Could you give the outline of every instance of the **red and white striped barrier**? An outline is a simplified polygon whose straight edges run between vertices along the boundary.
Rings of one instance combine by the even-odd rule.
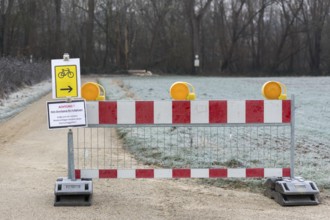
[[[105,170],[97,169],[93,169],[75,170],[76,178],[121,178],[127,179],[142,178],[204,178],[253,178],[280,177],[290,177],[290,168],[223,168],[189,169],[179,169],[103,169]]]
[[[291,123],[291,100],[242,100],[238,101],[224,100],[212,100],[210,101],[109,101],[87,102],[87,120],[89,125],[98,125],[102,124],[115,125],[127,125],[144,124],[148,125],[191,124],[230,124],[261,123]]]
[[[289,126],[291,123],[291,100],[241,100],[237,101],[225,100],[210,100],[208,101],[107,101],[87,102],[87,119],[88,125],[94,126],[105,125],[156,125],[199,125],[250,124],[284,124]],[[160,169],[147,169],[78,169],[74,172],[77,178],[183,178],[252,178],[281,177],[286,177],[290,176],[290,168],[204,168],[184,169],[180,168]]]

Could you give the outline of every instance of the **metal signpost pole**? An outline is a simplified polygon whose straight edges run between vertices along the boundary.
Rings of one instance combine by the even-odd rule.
[[[73,133],[71,128],[69,128],[68,135],[67,134],[68,138],[68,179],[73,180],[74,182],[75,178],[74,157],[73,138]],[[64,53],[63,56],[63,60],[65,61],[69,61],[70,57],[71,56],[67,53]],[[71,102],[71,99],[70,96],[67,100],[68,103]]]
[[[75,181],[76,180],[75,176],[74,159],[74,155],[73,138],[73,133],[71,128],[69,128],[68,135],[68,179]]]
[[[295,177],[294,173],[295,163],[295,99],[294,95],[292,95],[291,102],[291,139],[290,156],[290,175],[291,179],[294,179]]]
[[[67,136],[68,137],[67,142],[68,140],[68,179],[75,181],[74,162],[74,156],[73,139],[73,133],[71,128],[69,128]],[[70,57],[71,56],[67,53],[64,53],[63,56],[63,60],[65,61],[69,61]],[[67,100],[68,103],[72,101],[71,100],[69,96]]]

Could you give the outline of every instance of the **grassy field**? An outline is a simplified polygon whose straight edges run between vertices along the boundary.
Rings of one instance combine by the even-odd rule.
[[[279,81],[285,84],[288,90],[288,98],[295,94],[296,107],[296,175],[311,179],[323,186],[330,186],[330,178],[328,174],[330,171],[330,141],[327,137],[330,132],[330,97],[327,95],[330,90],[330,78],[328,77],[253,78],[231,78],[205,77],[154,76],[150,77],[120,77],[102,78],[98,81],[106,88],[107,94],[107,99],[114,100],[126,100],[130,99],[145,100],[170,100],[169,91],[171,84],[177,81],[187,81],[194,85],[198,100],[206,100],[215,99],[230,100],[263,99],[261,92],[261,87],[266,81],[273,80]],[[191,166],[198,166],[203,163],[195,155],[201,156],[206,163],[210,163],[215,160],[212,152],[206,151],[197,151],[194,153],[187,154],[187,152],[176,153],[170,150],[165,150],[163,152],[148,151],[142,150],[138,143],[145,143],[140,141],[138,132],[125,130],[120,132],[125,133],[127,147],[140,159],[148,163],[162,165],[164,159],[169,158],[164,152],[170,152],[170,156],[179,157],[169,159],[176,161],[175,166],[184,166],[185,163]],[[282,160],[282,165],[285,165],[289,162],[286,148],[285,156],[274,157],[277,153],[271,149],[264,149],[265,146],[275,147],[264,142],[260,149],[240,147],[246,142],[237,139],[227,150],[227,160],[221,160],[222,165],[233,159],[239,163],[247,155],[252,151],[258,151],[262,152],[257,159],[264,162],[252,164],[253,158],[249,157],[250,164],[241,164],[241,166],[248,166],[279,165],[278,158]],[[167,139],[161,145],[166,147],[171,150],[175,144],[172,140],[178,139],[180,143],[188,143],[190,133],[185,130],[178,131],[178,133],[169,135],[168,130],[160,134],[158,129],[148,133],[150,140],[146,142],[159,144],[156,134],[161,136],[167,134]],[[250,131],[253,139],[258,139],[261,134],[265,140],[267,140],[267,131]],[[236,131],[225,130],[223,137],[230,136]],[[249,135],[248,131],[241,128],[236,132],[240,133]],[[230,156],[231,147],[235,147]],[[209,135],[216,135],[216,133],[209,132]],[[252,136],[257,132],[259,136]],[[276,161],[269,161],[269,157]],[[205,160],[205,158],[210,158],[210,160]]]

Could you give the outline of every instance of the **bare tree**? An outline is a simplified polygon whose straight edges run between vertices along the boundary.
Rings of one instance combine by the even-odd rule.
[[[32,54],[36,57],[47,59],[60,57],[65,50],[74,56],[82,58],[83,69],[88,70],[85,66],[95,69],[112,71],[117,69],[146,68],[156,71],[175,73],[194,73],[194,55],[199,55],[201,67],[205,73],[224,74],[244,73],[265,74],[295,73],[321,75],[328,71],[330,56],[329,36],[330,32],[329,0],[187,0],[182,1],[166,0],[54,0],[50,1],[34,0],[0,0],[0,56],[28,56]]]
[[[9,33],[8,33],[11,27],[10,28],[11,22],[11,15],[14,1],[10,1],[2,0],[0,2],[0,55],[7,55],[8,53],[8,48],[10,43],[9,40]]]
[[[267,0],[258,0],[254,1],[249,1],[247,4],[248,15],[249,17],[253,17],[255,13],[255,9],[256,9],[260,8],[260,12],[258,14],[249,25],[250,27],[250,35],[251,53],[251,57],[252,69],[257,70],[257,71],[261,69],[264,64],[265,43],[266,39],[265,26],[265,7],[261,7],[259,6],[265,5]]]
[[[227,39],[220,44],[229,44],[229,46],[221,46],[225,50],[221,52],[224,54],[223,59],[221,63],[221,71],[234,70],[234,54],[236,50],[240,39],[247,36],[247,30],[256,17],[260,14],[260,19],[262,19],[265,8],[272,4],[274,2],[270,0],[265,1],[261,1],[261,4],[253,11],[248,13],[248,0],[232,0],[230,6],[231,12],[228,18],[223,8],[221,9],[223,14],[221,19],[222,19],[221,25],[225,25],[220,29],[227,29],[229,33],[229,36],[225,35],[225,33],[219,33],[222,35],[221,39]],[[228,29],[225,27],[229,27]]]
[[[307,41],[309,56],[309,63],[311,71],[314,75],[319,75],[321,72],[321,54],[322,50],[321,45],[323,28],[326,20],[326,18],[329,14],[330,1],[326,0],[306,0],[304,5],[303,16],[304,24],[306,29]]]
[[[62,0],[54,0],[55,6],[55,42],[54,53],[54,57],[60,57],[61,53],[62,53],[61,48],[62,43],[61,40],[62,33],[61,32],[61,14],[62,16],[61,10]]]
[[[89,66],[93,65],[94,46],[94,40],[93,36],[94,26],[94,19],[95,1],[93,0],[88,0],[88,15],[86,33],[86,47],[85,60],[86,64]]]
[[[191,60],[191,69],[192,73],[195,73],[194,62],[195,55],[201,56],[201,45],[200,47],[201,38],[200,33],[201,35],[201,24],[203,16],[205,15],[208,8],[212,1],[213,0],[207,0],[203,5],[203,1],[200,1],[198,5],[195,0],[185,0],[184,2],[187,15],[188,15],[189,23],[191,31],[191,41],[192,45]]]
[[[271,68],[272,71],[277,71],[282,63],[288,60],[289,57],[291,57],[302,49],[302,45],[295,49],[292,46],[290,50],[287,49],[285,52],[285,47],[291,37],[291,40],[295,39],[294,36],[300,31],[295,29],[295,27],[303,6],[303,0],[297,0],[293,1],[285,0],[279,0],[279,6],[281,7],[280,18],[279,16],[281,26],[274,31],[273,40],[275,47],[275,51],[273,61]]]

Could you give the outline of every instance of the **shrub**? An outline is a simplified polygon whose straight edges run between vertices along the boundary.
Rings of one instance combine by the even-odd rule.
[[[8,94],[17,90],[22,87],[32,85],[40,82],[47,79],[51,77],[50,70],[50,66],[49,62],[42,61],[38,61],[31,63],[27,60],[7,57],[5,58],[0,58],[0,98],[5,98]]]

